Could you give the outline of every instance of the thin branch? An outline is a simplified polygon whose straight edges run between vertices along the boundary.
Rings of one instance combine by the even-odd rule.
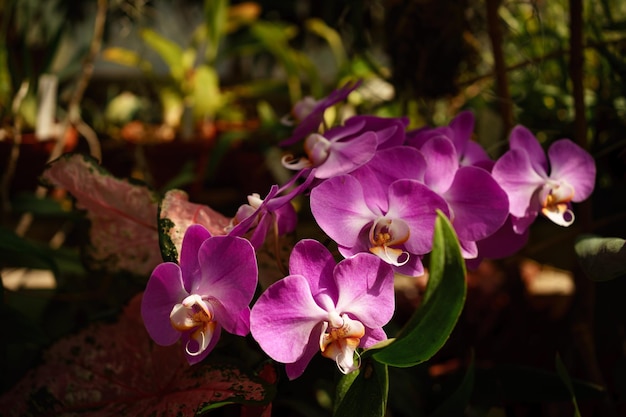
[[[503,40],[502,29],[498,11],[502,0],[486,0],[487,16],[487,25],[488,33],[491,43],[494,62],[494,69],[496,81],[496,95],[499,101],[500,114],[504,124],[504,128],[506,135],[510,131],[513,125],[513,103],[510,95],[507,72],[503,48]]]
[[[508,73],[524,68],[530,65],[534,65],[548,60],[561,57],[570,53],[570,49],[561,49],[561,48],[540,56],[527,59],[515,64],[508,66],[505,71]],[[583,46],[584,49],[595,48],[608,45],[626,45],[626,38],[621,38],[600,42],[589,42]],[[458,85],[461,88],[463,88],[484,80],[495,77],[496,73],[492,71],[488,73],[476,76],[466,80],[461,81]]]

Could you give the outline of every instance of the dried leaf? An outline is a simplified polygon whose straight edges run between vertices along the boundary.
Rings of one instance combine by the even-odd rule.
[[[42,176],[42,180],[48,184],[68,190],[76,200],[77,208],[87,210],[87,216],[91,221],[90,237],[91,245],[86,249],[93,268],[103,268],[112,272],[126,271],[147,276],[157,264],[161,262],[157,229],[157,220],[158,198],[148,187],[113,177],[92,158],[86,155],[76,154],[67,154],[48,165]]]
[[[94,324],[78,334],[58,342],[45,353],[44,364],[28,373],[14,388],[0,397],[0,416],[20,416],[53,415],[103,417],[107,416],[168,416],[179,415],[190,416],[201,410],[206,410],[230,403],[241,403],[249,405],[267,405],[274,392],[273,382],[248,374],[233,366],[207,363],[192,366],[188,365],[178,344],[167,347],[156,346],[150,339],[142,323],[139,312],[141,296],[137,296],[131,302],[118,322],[114,324]]]

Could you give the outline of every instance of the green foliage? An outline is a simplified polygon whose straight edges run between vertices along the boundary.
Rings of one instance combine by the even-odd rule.
[[[575,247],[576,253],[581,265],[588,276],[595,281],[604,281],[613,279],[622,276],[626,274],[626,251],[625,240],[620,238],[604,238],[593,235],[583,235],[578,238]]]
[[[359,370],[343,376],[338,385],[336,406],[334,414],[335,417],[349,417],[353,416],[372,417],[381,417],[385,416],[388,391],[388,371],[386,365],[370,359],[371,360],[364,360]]]
[[[416,365],[430,359],[444,344],[455,326],[464,305],[466,291],[465,270],[464,260],[461,256],[458,241],[449,220],[439,211],[435,227],[430,264],[428,285],[421,305],[395,339],[381,347],[373,346],[372,353],[374,359],[392,366],[407,367]]]

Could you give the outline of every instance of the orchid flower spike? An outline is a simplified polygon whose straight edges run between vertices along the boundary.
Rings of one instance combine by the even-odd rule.
[[[570,226],[574,221],[574,215],[571,209],[571,202],[580,202],[588,198],[594,189],[596,172],[595,162],[590,154],[569,139],[561,139],[556,141],[549,147],[547,157],[538,141],[528,129],[522,126],[515,126],[510,135],[510,149],[495,163],[492,175],[508,195],[514,230],[518,233],[524,233],[540,212],[559,226]]]
[[[388,338],[382,328],[392,317],[394,309],[393,273],[391,267],[374,255],[362,253],[336,264],[330,252],[321,243],[307,238],[297,243],[292,252],[289,263],[290,275],[268,287],[252,308],[250,320],[251,333],[264,351],[273,359],[286,365],[287,376],[291,379],[299,377],[317,352],[335,361],[340,371],[345,374],[358,369],[360,363],[357,348],[366,348]]]
[[[240,237],[224,236],[212,236],[203,226],[195,224],[189,227],[184,236],[179,264],[168,262],[159,264],[154,270],[148,282],[142,299],[141,312],[145,326],[150,336],[157,344],[165,346],[174,344],[181,338],[187,360],[192,365],[204,359],[218,342],[222,328],[230,333],[243,336],[249,333],[249,306],[257,286],[258,271],[254,250],[250,242]]]

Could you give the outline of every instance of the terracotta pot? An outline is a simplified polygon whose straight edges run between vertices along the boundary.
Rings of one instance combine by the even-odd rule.
[[[34,133],[22,133],[18,158],[9,189],[9,195],[13,196],[21,192],[31,192],[35,190],[39,184],[39,177],[42,173],[45,166],[55,145],[56,140],[48,140],[42,141],[37,139]],[[10,138],[0,141],[0,167],[2,167],[2,175],[5,175],[10,161],[14,140]],[[70,128],[64,152],[69,152],[76,146],[77,140],[77,132]]]

